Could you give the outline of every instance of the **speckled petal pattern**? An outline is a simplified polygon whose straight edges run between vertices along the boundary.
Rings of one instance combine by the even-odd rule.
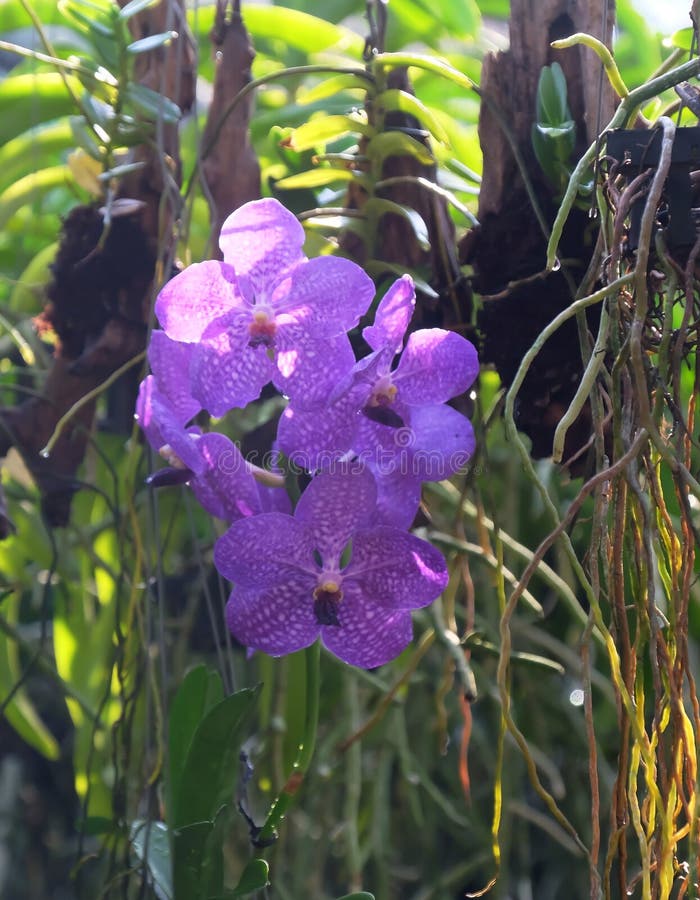
[[[442,403],[466,391],[478,374],[478,360],[475,348],[469,341],[454,332],[433,328],[417,331],[410,335],[393,379],[402,401],[411,405],[426,405]]]
[[[225,262],[233,266],[237,275],[248,283],[252,294],[266,294],[287,270],[301,263],[306,259],[302,252],[305,236],[303,228],[294,215],[275,199],[266,198],[245,204],[235,211],[225,220],[220,235],[219,243]]]
[[[250,347],[247,333],[227,330],[198,344],[193,355],[191,370],[193,395],[213,416],[220,417],[233,408],[242,407],[258,398],[263,387],[270,381],[275,370],[274,362],[270,359],[264,346]]]
[[[387,610],[375,604],[354,585],[344,586],[344,595],[337,612],[341,626],[321,626],[322,641],[327,649],[346,663],[363,668],[372,668],[385,664],[397,656],[411,642],[413,630],[410,611],[400,610]]]
[[[272,656],[279,656],[294,652],[312,644],[318,636],[320,629],[313,612],[313,581],[300,577],[291,579],[264,591],[257,591],[239,588],[233,590],[226,607],[226,618],[228,626],[235,638],[248,648],[265,652]]]
[[[164,395],[183,424],[195,416],[202,407],[191,395],[190,365],[194,348],[193,344],[173,341],[162,330],[153,330],[148,349],[148,360],[160,392]]]
[[[235,307],[243,307],[245,303],[239,289],[235,273],[232,267],[217,261],[206,261],[191,265],[165,285],[156,300],[155,312],[162,328],[171,339],[186,342],[197,342],[211,322],[228,313]]]
[[[201,506],[213,515],[229,522],[260,513],[262,509],[257,483],[248,468],[238,448],[224,435],[214,432],[202,436],[197,443],[197,449],[206,463],[206,469],[190,481],[190,485]]]
[[[352,554],[350,562],[344,573],[344,579],[358,584],[366,596],[385,609],[410,609],[422,607],[430,603],[441,593],[448,581],[447,565],[442,553],[430,544],[411,534],[392,528],[378,528],[357,533],[353,536]]]
[[[313,556],[315,544],[311,530],[303,523],[290,516],[273,512],[242,519],[234,523],[216,543],[214,553],[214,565],[225,577],[240,586],[262,589],[279,585],[304,573],[314,582],[317,571]]]
[[[314,536],[315,546],[321,553],[325,563],[339,560],[340,554],[354,532],[370,521],[373,514],[376,501],[376,488],[373,476],[363,467],[353,463],[345,464],[337,463],[330,472],[324,472],[314,477],[298,501],[295,517],[298,521],[305,523]]]

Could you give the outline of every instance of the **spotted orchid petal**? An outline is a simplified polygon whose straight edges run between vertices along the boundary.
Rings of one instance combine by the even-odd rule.
[[[191,265],[165,285],[156,300],[155,312],[162,328],[170,339],[186,342],[198,342],[211,323],[237,309],[243,309],[247,305],[240,291],[236,275],[232,267],[217,261],[207,261]]]
[[[362,333],[364,339],[374,351],[387,347],[393,355],[399,352],[403,346],[404,336],[415,307],[415,291],[413,282],[410,276],[406,275],[399,279],[391,286],[378,305],[373,325],[364,328]]]

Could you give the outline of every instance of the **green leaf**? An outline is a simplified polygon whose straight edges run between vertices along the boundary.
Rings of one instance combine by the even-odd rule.
[[[269,865],[264,859],[252,859],[246,866],[235,888],[217,896],[208,898],[208,900],[231,900],[234,898],[242,897],[263,889],[269,884]]]
[[[411,136],[399,131],[387,131],[376,135],[368,142],[365,153],[378,165],[380,171],[381,165],[386,158],[400,156],[411,156],[424,165],[429,166],[434,165],[436,161],[429,148]],[[378,170],[377,177],[381,174]]]
[[[43,124],[30,129],[7,142],[0,150],[0,191],[26,175],[35,172],[39,167],[55,164],[59,159],[60,152],[74,146],[74,137],[68,122],[61,120]]]
[[[122,20],[126,21],[135,15],[144,10],[161,2],[161,0],[130,0],[119,12],[119,16]]]
[[[127,99],[147,116],[156,119],[162,118],[166,122],[173,124],[179,121],[182,113],[176,103],[163,95],[144,86],[139,84],[130,83],[127,87],[125,93]]]
[[[3,713],[8,722],[23,739],[28,744],[48,759],[57,760],[60,754],[58,743],[38,715],[24,687],[20,687],[5,708]],[[17,644],[0,628],[0,697],[8,697],[22,675]],[[12,592],[4,601],[2,606],[3,614],[9,625],[15,626],[18,622],[20,597],[19,592]]]
[[[58,242],[53,242],[40,250],[30,261],[20,275],[15,284],[8,301],[8,308],[14,312],[26,315],[35,315],[43,308],[44,292],[52,277],[51,266],[58,250]]]
[[[325,166],[316,168],[283,178],[275,182],[275,187],[283,190],[324,187],[331,184],[341,182],[349,182],[355,180],[361,180],[361,176],[356,175],[352,170]]]
[[[476,87],[474,83],[470,78],[451,66],[448,62],[437,57],[422,54],[401,52],[391,53],[378,53],[372,60],[373,65],[391,68],[406,66],[413,66],[436,74],[470,91]]]
[[[430,244],[428,230],[425,222],[418,212],[411,208],[387,199],[372,197],[365,203],[364,210],[368,217],[374,215],[378,219],[389,213],[399,215],[410,224],[416,239],[422,249],[429,250]]]
[[[66,186],[73,183],[68,165],[61,165],[47,168],[26,176],[15,183],[0,194],[0,229],[4,228],[15,213],[24,206],[39,202],[48,191],[57,187]]]
[[[231,796],[238,778],[240,745],[248,718],[253,708],[259,688],[241,690],[219,702],[200,721],[192,737],[184,762],[178,792],[173,794],[172,827],[180,827],[194,822],[213,821],[220,805]]]
[[[73,21],[84,34],[91,40],[97,35],[102,37],[114,40],[114,33],[110,26],[103,21],[99,21],[96,17],[90,17],[77,8],[76,0],[58,0],[58,7],[62,14]]]
[[[302,87],[298,90],[296,98],[298,103],[304,105],[336,95],[345,90],[358,90],[371,96],[374,92],[374,85],[370,77],[364,78],[351,74],[341,74],[324,79],[314,86],[307,88]]]
[[[337,900],[375,900],[374,895],[368,892],[363,891],[345,895]]]
[[[97,178],[101,181],[107,181],[113,178],[118,178],[144,168],[146,164],[144,161],[137,161],[137,162],[122,164],[114,167],[99,174]]]
[[[174,830],[174,870],[175,900],[192,900],[202,896],[202,871],[207,854],[207,846],[215,824],[211,821],[203,821],[190,824]]]
[[[170,850],[170,843],[167,826],[162,822],[148,822],[144,820],[136,820],[132,823],[130,838],[131,845],[138,859],[147,866],[154,890],[159,900],[173,900],[174,896],[173,883],[172,864]]]
[[[10,75],[0,82],[0,145],[42,123],[76,112],[75,105],[66,87],[63,76],[55,72],[43,72],[36,75]],[[65,77],[76,93],[80,94],[80,82],[72,76]]]
[[[156,34],[140,39],[129,44],[126,49],[130,53],[135,55],[150,51],[157,48],[168,44],[178,37],[178,32],[172,30],[165,32]]]
[[[365,262],[363,267],[368,274],[374,278],[378,278],[390,272],[399,277],[407,273],[407,267],[394,263],[389,263],[382,260],[370,259]],[[437,300],[439,296],[435,290],[422,278],[414,271],[408,269],[408,274],[410,274],[417,289],[433,300]]]
[[[182,774],[187,754],[197,727],[204,716],[215,703],[219,703],[223,698],[223,689],[220,676],[215,672],[208,673],[206,666],[202,664],[192,669],[187,673],[171,703],[169,717],[169,790],[172,797],[180,792]]]
[[[370,126],[354,117],[343,115],[326,115],[313,119],[294,129],[287,139],[289,146],[296,151],[300,152],[316,148],[330,141],[335,140],[349,133],[371,134],[373,130]]]
[[[538,122],[546,125],[558,126],[570,121],[572,117],[568,104],[566,79],[560,65],[556,61],[550,66],[542,67],[538,82],[536,106]]]
[[[69,121],[70,123],[70,128],[75,144],[86,152],[89,156],[98,161],[102,161],[102,152],[94,131],[87,123],[83,116],[72,116]]]
[[[381,110],[382,106],[385,111],[399,111],[413,116],[441,143],[449,146],[449,138],[445,130],[433,114],[418,98],[406,91],[395,89],[389,89],[376,96],[375,103]]]

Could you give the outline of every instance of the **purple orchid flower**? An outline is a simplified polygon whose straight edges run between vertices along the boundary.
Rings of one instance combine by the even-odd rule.
[[[237,446],[224,435],[214,432],[203,434],[198,427],[184,427],[193,405],[188,403],[186,396],[179,396],[179,404],[173,401],[160,389],[156,376],[151,374],[142,382],[137,400],[136,417],[150,444],[168,463],[168,468],[159,470],[148,480],[153,486],[187,483],[204,509],[211,514],[228,522],[273,509],[288,510],[289,501],[285,490],[269,490],[258,480],[264,478],[269,482],[275,473],[265,473],[248,464],[242,456]],[[195,403],[195,413],[200,407]]]
[[[166,334],[175,341],[195,344],[189,371],[192,395],[214,416],[221,416],[234,407],[242,407],[256,399],[269,381],[300,406],[317,402],[326,396],[338,373],[350,371],[355,359],[346,333],[357,324],[374,296],[374,284],[361,268],[349,260],[328,256],[308,259],[303,255],[304,230],[293,214],[270,198],[244,204],[225,221],[219,238],[224,262],[208,261],[190,266],[164,286],[156,302],[156,313]]]
[[[473,429],[468,419],[456,410],[446,405],[446,401],[466,391],[478,373],[478,359],[474,346],[458,334],[438,328],[420,330],[410,334],[396,367],[392,368],[394,357],[401,351],[415,301],[412,279],[405,276],[396,282],[381,301],[373,325],[363,330],[363,335],[373,352],[355,365],[350,374],[337,385],[328,405],[302,410],[292,401],[280,420],[278,437],[281,448],[295,462],[310,470],[322,469],[349,454],[357,456],[368,464],[379,478],[392,476],[394,480],[383,489],[387,496],[396,495],[397,478],[405,477],[406,495],[412,498],[395,522],[407,520],[409,505],[416,501],[417,487],[422,480],[442,480],[457,471],[471,456],[475,445]]]
[[[236,521],[215,545],[214,560],[219,571],[236,584],[227,605],[227,624],[236,638],[247,647],[278,657],[308,646],[320,637],[326,648],[345,662],[364,668],[373,668],[394,659],[412,639],[411,610],[430,604],[447,585],[448,575],[444,557],[436,548],[415,536],[395,528],[371,526],[376,500],[376,488],[372,475],[362,467],[337,466],[336,471],[316,475],[300,498],[294,516],[270,513]]]

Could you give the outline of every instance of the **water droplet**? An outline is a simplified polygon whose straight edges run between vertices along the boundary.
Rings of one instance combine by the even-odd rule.
[[[50,451],[46,448],[45,448],[40,451],[40,454],[39,454],[42,458],[47,459],[50,457]]]

